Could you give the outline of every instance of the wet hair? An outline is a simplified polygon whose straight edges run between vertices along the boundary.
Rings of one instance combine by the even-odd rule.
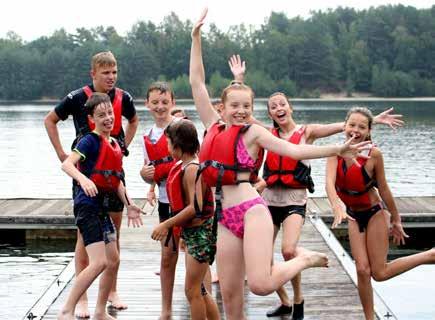
[[[192,121],[185,119],[181,119],[177,121],[174,121],[167,126],[164,132],[167,138],[170,139],[173,148],[180,148],[181,152],[193,155],[199,151],[200,144],[199,143],[197,131]]]
[[[85,109],[87,114],[93,116],[94,113],[97,106],[101,104],[106,104],[111,106],[111,102],[110,98],[106,93],[94,92],[88,99],[85,104]]]
[[[184,117],[186,116],[186,115],[183,109],[179,108],[173,108],[170,113],[173,116],[178,113],[181,113],[183,118]]]
[[[92,57],[91,64],[91,66],[92,70],[96,70],[99,67],[114,66],[118,65],[115,57],[111,51],[106,51],[104,52],[100,52],[96,54]]]
[[[172,101],[173,99],[174,101],[174,94],[171,87],[170,86],[167,82],[160,81],[152,83],[149,87],[148,87],[146,95],[146,99],[148,102],[150,94],[153,91],[158,91],[163,94],[167,92],[170,93]]]
[[[293,109],[293,107],[289,99],[285,93],[279,92],[274,92],[276,93],[271,94],[268,99],[267,102],[267,110],[269,111],[270,106],[269,105],[270,100],[272,97],[280,95],[284,97],[287,101],[291,109]],[[274,120],[273,121],[273,127],[275,128],[279,128],[279,127],[278,123]]]
[[[250,92],[252,105],[253,107],[254,97],[254,93],[252,89],[248,86],[244,84],[241,82],[236,81],[232,81],[230,85],[223,89],[223,91],[221,97],[221,101],[224,105],[225,104],[229,92],[233,90],[236,90],[243,91],[241,90],[248,91]]]
[[[347,123],[348,120],[352,114],[357,113],[358,113],[364,116],[368,119],[368,127],[370,131],[372,129],[373,119],[374,118],[372,112],[367,108],[366,107],[354,106],[348,112],[345,119],[345,123]],[[370,133],[369,133],[365,140],[371,140],[371,137]]]

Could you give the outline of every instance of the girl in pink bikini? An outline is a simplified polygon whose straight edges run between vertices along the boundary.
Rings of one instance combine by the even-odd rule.
[[[256,172],[260,165],[263,147],[279,154],[297,159],[308,159],[338,155],[348,158],[353,158],[362,150],[366,149],[367,141],[351,145],[352,139],[339,146],[315,146],[305,145],[297,146],[274,136],[266,129],[258,125],[245,125],[252,114],[253,102],[253,92],[249,87],[238,83],[225,88],[222,94],[222,117],[227,123],[222,123],[218,114],[211,105],[205,82],[205,73],[202,60],[200,29],[204,22],[207,11],[206,9],[192,31],[192,42],[190,66],[190,79],[194,101],[200,117],[207,131],[200,154],[202,177],[206,183],[214,187],[217,217],[219,218],[217,248],[217,267],[224,304],[224,309],[227,319],[246,319],[243,302],[244,277],[246,273],[250,290],[256,295],[267,295],[275,291],[304,269],[312,267],[327,267],[328,261],[326,255],[302,249],[297,250],[295,259],[271,265],[273,250],[273,223],[266,204],[249,182],[256,180]]]

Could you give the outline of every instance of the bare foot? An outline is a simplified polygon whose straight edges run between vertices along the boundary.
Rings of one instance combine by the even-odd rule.
[[[109,294],[108,301],[110,302],[111,306],[112,307],[118,310],[124,310],[128,308],[128,306],[126,303],[122,302],[117,293],[118,292],[112,292]]]
[[[82,299],[78,301],[78,302],[75,309],[75,315],[77,318],[84,319],[90,318],[90,314],[88,306],[88,301]]]
[[[103,314],[94,314],[94,315],[92,319],[95,320],[115,320],[117,319],[113,317],[106,313],[101,313]]]
[[[299,247],[296,250],[296,257],[298,257],[302,258],[306,260],[309,268],[312,267],[328,267],[328,258],[325,254],[309,250]]]
[[[74,314],[71,312],[66,312],[62,310],[58,313],[57,318],[59,320],[75,320]]]

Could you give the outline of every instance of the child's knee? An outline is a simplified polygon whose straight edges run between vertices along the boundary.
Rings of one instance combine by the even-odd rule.
[[[371,269],[369,264],[367,263],[358,263],[357,261],[356,266],[356,270],[359,277],[368,278],[372,277],[371,276]]]
[[[188,301],[190,302],[196,299],[202,299],[201,290],[200,286],[185,285],[185,295]]]
[[[286,261],[290,260],[294,258],[296,254],[296,246],[290,245],[288,246],[283,246],[282,251],[282,255],[285,261]]]

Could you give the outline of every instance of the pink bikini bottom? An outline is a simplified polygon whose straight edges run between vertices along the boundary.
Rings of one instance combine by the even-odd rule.
[[[222,217],[219,223],[220,223],[232,232],[235,236],[239,238],[243,238],[244,234],[244,217],[247,211],[251,208],[256,205],[263,205],[269,213],[267,205],[262,197],[258,197],[250,200],[245,201],[235,206],[230,207],[222,210]]]

